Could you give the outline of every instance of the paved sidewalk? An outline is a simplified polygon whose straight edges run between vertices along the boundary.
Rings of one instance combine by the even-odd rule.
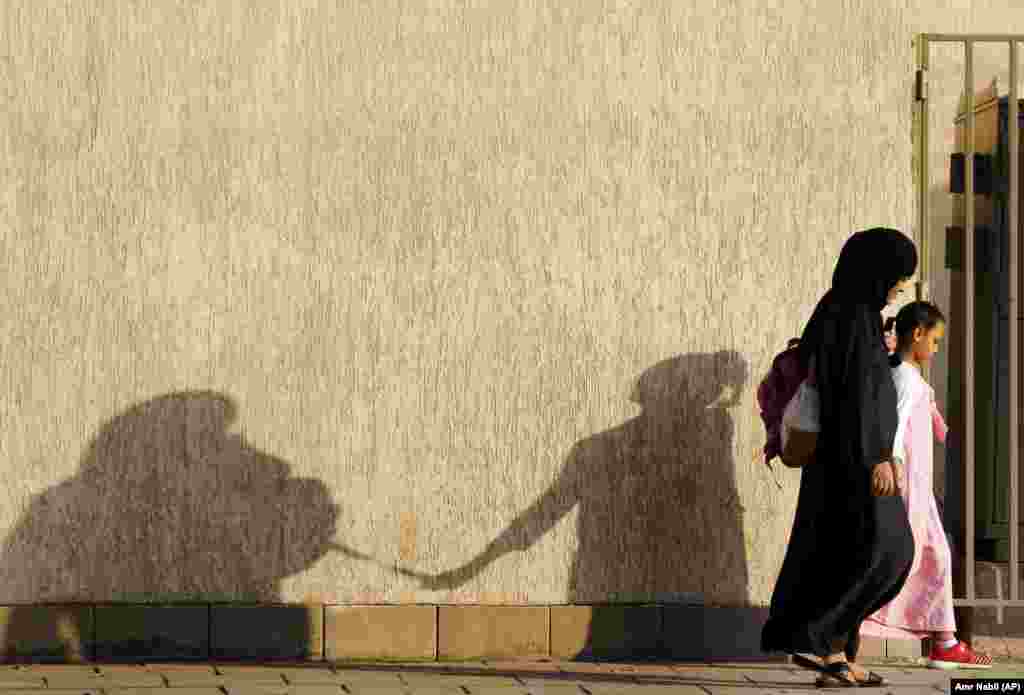
[[[294,664],[264,665],[158,664],[131,666],[99,665],[33,665],[0,667],[0,694],[57,692],[71,694],[120,695],[172,691],[178,695],[330,695],[386,695],[390,693],[420,695],[637,695],[641,691],[649,695],[775,695],[816,692],[813,673],[785,664],[588,664],[539,660],[535,661],[482,662],[455,664],[364,664],[356,665]],[[875,661],[871,667],[888,678],[891,684],[872,693],[949,693],[949,675],[924,668],[911,662]],[[1007,664],[984,675],[1024,678],[1024,664]]]

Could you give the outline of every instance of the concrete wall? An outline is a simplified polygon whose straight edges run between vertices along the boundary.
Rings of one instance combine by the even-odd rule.
[[[491,3],[311,2],[58,2],[11,0],[0,15],[2,311],[0,315],[0,533],[0,602],[139,600],[510,603],[688,600],[730,605],[765,604],[781,562],[796,499],[797,475],[780,471],[781,490],[760,461],[763,432],[752,394],[772,355],[799,331],[829,279],[836,254],[850,232],[878,224],[914,230],[911,135],[912,35],[919,31],[1024,31],[1024,11],[1007,2],[669,3],[514,1]]]

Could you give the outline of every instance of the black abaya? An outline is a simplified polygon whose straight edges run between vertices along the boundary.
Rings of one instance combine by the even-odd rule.
[[[860,622],[896,597],[905,582],[913,560],[914,544],[906,509],[901,496],[875,497],[871,490],[871,473],[875,465],[890,459],[897,425],[896,394],[884,348],[879,313],[893,284],[916,271],[917,257],[912,242],[894,230],[871,230],[854,235],[844,248],[834,274],[833,287],[819,303],[801,339],[802,359],[814,359],[816,384],[820,394],[821,424],[815,461],[802,469],[798,505],[786,557],[772,597],[769,619],[762,633],[763,650],[824,656],[843,651],[851,658],[856,655]]]

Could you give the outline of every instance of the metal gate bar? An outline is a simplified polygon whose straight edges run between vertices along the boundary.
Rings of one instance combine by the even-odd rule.
[[[1008,261],[1009,365],[1009,417],[1010,421],[1008,450],[1010,499],[1009,503],[1010,545],[1009,558],[1010,570],[1009,574],[1010,600],[1018,600],[1019,569],[1018,448],[1019,433],[1018,418],[1019,377],[1018,364],[1018,314],[1017,303],[1018,281],[1018,177],[1019,173],[1018,74],[1018,41],[1009,41],[1009,80],[1010,84],[1008,124],[1009,128],[1009,177],[1008,217],[1009,257]]]
[[[973,65],[974,51],[974,42],[968,40],[964,42],[965,60],[964,83],[966,99],[966,140],[964,149],[965,175],[965,211],[966,215],[964,245],[965,311],[964,383],[963,402],[965,412],[963,446],[965,463],[966,499],[966,586],[967,600],[975,598],[975,433],[975,376],[974,372],[975,346],[975,241],[976,235],[974,189],[975,179],[974,156],[975,152],[974,73]]]
[[[918,216],[921,255],[923,259],[918,297],[926,300],[928,293],[930,240],[928,198],[929,111],[925,78],[930,63],[930,43],[961,43],[964,48],[964,81],[966,140],[964,156],[964,185],[965,225],[963,250],[964,294],[964,364],[963,387],[964,429],[962,440],[965,493],[966,538],[964,542],[966,559],[966,597],[954,597],[954,605],[982,607],[1024,607],[1019,594],[1019,424],[1018,411],[1019,387],[1018,325],[1019,175],[1018,43],[1024,40],[1024,36],[1007,34],[920,34],[918,38],[919,93]],[[1007,219],[1008,224],[1009,390],[1008,394],[1009,438],[1009,598],[978,598],[975,592],[975,406],[974,342],[975,324],[975,212],[974,201],[975,179],[974,44],[979,43],[1007,43],[1009,48],[1008,187]],[[994,407],[990,402],[983,407]]]

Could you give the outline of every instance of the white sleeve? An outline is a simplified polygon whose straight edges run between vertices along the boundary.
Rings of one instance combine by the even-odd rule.
[[[905,461],[905,437],[913,403],[913,393],[910,382],[900,366],[892,370],[893,377],[897,392],[898,425],[893,446],[893,456]]]
[[[785,448],[790,430],[816,433],[820,431],[820,402],[817,390],[810,384],[803,382],[784,410],[780,434],[783,448]]]

